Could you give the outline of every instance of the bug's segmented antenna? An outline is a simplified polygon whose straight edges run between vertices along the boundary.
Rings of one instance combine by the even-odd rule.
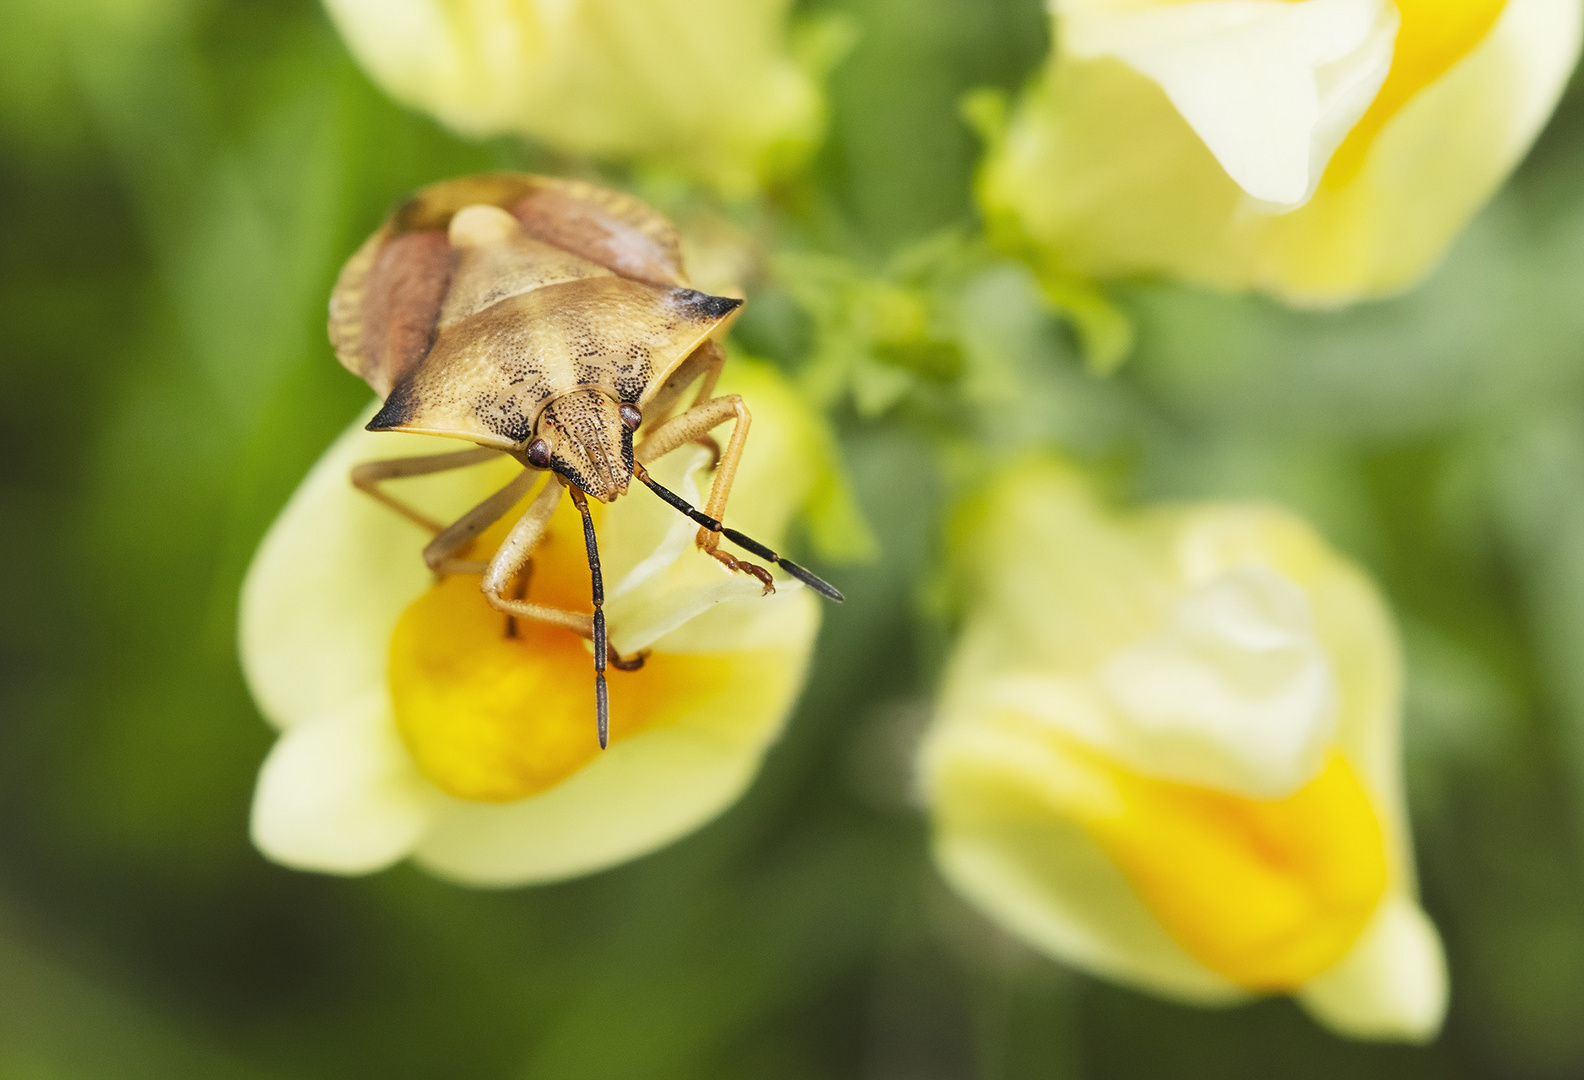
[[[571,497],[583,520],[584,535],[591,578],[593,609],[593,650],[596,675],[596,714],[598,739],[601,750],[608,746],[609,711],[608,688],[605,673],[607,662],[607,637],[605,617],[603,610],[603,583],[595,532],[590,511],[585,494],[575,486],[568,485]]]
[[[701,526],[724,537],[746,550],[779,566],[790,575],[834,602],[843,602],[845,598],[839,590],[805,568],[781,556],[770,548],[698,510],[680,496],[655,481],[642,466],[634,463],[633,474],[663,500]]]

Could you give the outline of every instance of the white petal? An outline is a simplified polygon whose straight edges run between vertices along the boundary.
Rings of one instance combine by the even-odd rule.
[[[617,501],[608,509],[601,538],[601,553],[616,584],[607,589],[608,600],[615,600],[639,588],[678,560],[693,542],[698,526],[634,482],[627,497]],[[697,475],[710,456],[702,446],[682,449],[653,464],[648,471],[656,480],[696,506],[701,503]]]
[[[1308,1012],[1338,1033],[1355,1038],[1425,1042],[1434,1037],[1441,1027],[1447,1005],[1448,983],[1445,960],[1439,936],[1424,912],[1409,898],[1399,895],[1388,898],[1347,956],[1333,968],[1310,981],[1297,995]]]
[[[611,643],[618,652],[628,654],[651,647],[656,641],[717,605],[727,601],[760,598],[763,589],[758,581],[741,573],[730,572],[709,556],[694,551],[687,553],[643,589],[633,591],[607,605]]]
[[[354,464],[366,461],[451,452],[468,448],[456,441],[431,437],[362,431],[372,406],[348,429],[313,467],[265,536],[244,578],[239,614],[239,645],[244,675],[263,714],[277,726],[288,727],[303,719],[359,709],[373,696],[386,695],[387,656],[391,632],[405,609],[434,581],[419,555],[429,534],[353,488],[348,477]],[[448,522],[504,484],[518,467],[505,457],[496,462],[425,478],[397,482],[400,496],[438,519]]]
[[[355,875],[381,869],[407,856],[427,830],[444,797],[417,770],[382,702],[358,711],[348,710],[334,716],[302,723],[283,735],[264,762],[255,793],[251,825],[254,844],[270,859],[292,868]]]
[[[588,765],[541,795],[504,805],[449,801],[414,858],[433,872],[471,885],[504,886],[556,880],[599,870],[655,850],[704,823],[735,801],[753,778],[766,747],[778,733],[796,693],[820,616],[815,596],[805,591],[786,595],[774,608],[779,636],[793,644],[785,653],[786,684],[754,701],[702,699],[689,719],[619,740]]]
[[[1254,199],[1283,208],[1297,207],[1309,198],[1333,151],[1370,105],[1389,71],[1398,20],[1395,6],[1382,0],[1199,0],[1195,2],[1118,10],[1106,3],[1068,3],[1061,6],[1063,51],[1080,58],[1115,57],[1156,82],[1235,182]]]
[[[720,563],[693,547],[698,526],[645,490],[615,504],[611,513],[611,535],[623,539],[636,506],[649,516],[658,513],[666,531],[656,539],[654,529],[633,528],[633,536],[649,541],[649,554],[621,579],[606,605],[612,645],[620,653],[631,654],[652,646],[657,640],[724,601],[760,596],[763,587],[746,575],[729,572]],[[696,506],[702,504],[696,473],[707,457],[707,451],[693,453],[683,450],[657,462],[652,470],[657,479]]]
[[[670,654],[704,655],[770,649],[796,650],[807,646],[809,630],[804,614],[812,610],[817,622],[824,600],[809,604],[814,595],[798,582],[778,582],[776,593],[765,597],[755,582],[749,595],[733,597],[716,605],[668,633],[655,646]],[[783,611],[790,606],[795,612]]]
[[[1222,574],[1184,594],[1166,628],[1112,656],[1100,670],[1099,681],[1117,707],[1108,750],[1142,774],[1262,798],[1286,797],[1318,774],[1335,728],[1336,706],[1331,667],[1319,643],[1308,599],[1299,586],[1264,566],[1245,565]]]

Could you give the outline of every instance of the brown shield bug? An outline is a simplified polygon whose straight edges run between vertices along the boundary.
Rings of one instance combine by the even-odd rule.
[[[598,548],[586,497],[609,502],[625,494],[633,476],[700,526],[696,544],[728,568],[751,575],[773,592],[771,573],[718,548],[723,537],[835,601],[843,596],[819,577],[721,522],[752,419],[740,396],[712,396],[726,355],[718,342],[743,302],[693,290],[684,276],[677,232],[668,220],[632,197],[590,183],[500,172],[462,178],[425,187],[400,206],[347,262],[331,296],[329,333],[339,360],[384,398],[368,430],[424,433],[472,442],[475,448],[454,453],[365,463],[353,470],[354,485],[435,534],[422,556],[436,573],[481,572],[484,596],[504,614],[563,627],[593,640],[598,735],[603,748],[608,731],[607,662],[630,670],[643,660],[617,657],[607,644]],[[581,513],[592,582],[592,615],[514,598],[509,592],[528,562],[565,490]],[[510,483],[449,526],[433,522],[380,489],[383,481],[467,467],[504,453],[524,467]],[[651,479],[644,465],[692,441],[713,442],[709,432],[729,420],[735,422],[702,511]],[[512,508],[546,470],[555,472],[486,565],[461,559],[456,554]],[[691,404],[680,407],[688,387],[698,383]]]

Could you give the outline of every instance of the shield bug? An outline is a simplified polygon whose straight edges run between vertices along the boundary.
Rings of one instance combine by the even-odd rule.
[[[843,596],[824,580],[722,522],[752,419],[738,395],[713,396],[725,357],[720,341],[743,302],[690,289],[684,274],[678,236],[670,221],[632,197],[589,183],[503,172],[462,178],[424,188],[403,203],[346,263],[331,296],[329,333],[339,360],[384,398],[367,429],[434,434],[476,444],[456,453],[362,463],[352,471],[355,486],[434,533],[422,556],[436,573],[480,572],[487,602],[508,616],[562,626],[593,641],[597,731],[603,748],[608,732],[607,664],[633,670],[643,657],[621,658],[607,644],[598,546],[587,498],[610,502],[626,493],[633,477],[700,526],[696,545],[733,571],[751,575],[773,592],[771,572],[719,548],[723,537],[835,601]],[[592,585],[592,615],[533,602],[511,595],[564,492],[581,512]],[[384,481],[467,467],[503,453],[523,466],[511,482],[450,525],[430,520],[381,489]],[[692,441],[713,443],[713,429],[734,422],[702,510],[652,479],[644,465]],[[487,564],[464,560],[457,553],[517,504],[546,470],[554,473]]]

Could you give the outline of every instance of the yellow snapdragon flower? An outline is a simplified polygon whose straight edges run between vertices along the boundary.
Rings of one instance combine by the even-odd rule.
[[[362,67],[387,93],[469,136],[525,134],[561,152],[624,160],[643,159],[676,165],[733,196],[749,193],[764,175],[806,155],[822,133],[825,107],[817,80],[818,48],[807,49],[801,63],[790,51],[787,30],[789,0],[325,0],[328,11]]]
[[[1227,1003],[1255,994],[1293,994],[1317,1019],[1343,1034],[1422,1041],[1439,1030],[1448,989],[1439,937],[1418,904],[1399,764],[1400,662],[1391,616],[1366,578],[1292,515],[1262,505],[1200,504],[1117,515],[1099,505],[1073,469],[1042,461],[1010,470],[965,516],[957,538],[970,606],[920,758],[940,868],[959,891],[1034,947],[1096,974],[1194,1003]]]
[[[1052,0],[1057,45],[1044,72],[997,133],[980,179],[980,198],[993,229],[1006,244],[1025,247],[1055,276],[1167,275],[1223,288],[1262,290],[1296,303],[1328,305],[1404,289],[1429,272],[1467,221],[1514,168],[1550,114],[1579,54],[1581,0]]]
[[[240,648],[247,681],[263,713],[282,733],[260,773],[253,810],[253,840],[267,856],[290,867],[346,874],[370,872],[408,857],[441,876],[473,885],[511,885],[569,877],[612,865],[662,846],[721,812],[745,790],[796,699],[821,617],[813,595],[794,581],[779,581],[772,597],[744,574],[731,574],[693,545],[697,526],[643,490],[592,508],[599,531],[610,641],[622,656],[648,653],[640,671],[610,671],[610,747],[602,753],[597,741],[588,643],[567,630],[508,618],[487,605],[476,574],[434,578],[419,555],[428,534],[350,486],[348,470],[359,461],[451,451],[456,443],[428,436],[366,432],[363,415],[321,457],[267,534],[246,576],[240,612]],[[757,419],[734,484],[729,517],[773,544],[781,539],[794,515],[829,488],[831,464],[822,430],[779,375],[738,361],[721,382],[751,402]],[[581,520],[565,499],[533,558],[526,597],[573,609],[588,607],[589,573]],[[436,520],[450,520],[504,484],[521,466],[503,457],[496,463],[404,482],[401,495]],[[710,451],[692,444],[652,464],[652,475],[695,503],[708,487]],[[486,558],[505,536],[515,512],[476,541],[473,557]]]

